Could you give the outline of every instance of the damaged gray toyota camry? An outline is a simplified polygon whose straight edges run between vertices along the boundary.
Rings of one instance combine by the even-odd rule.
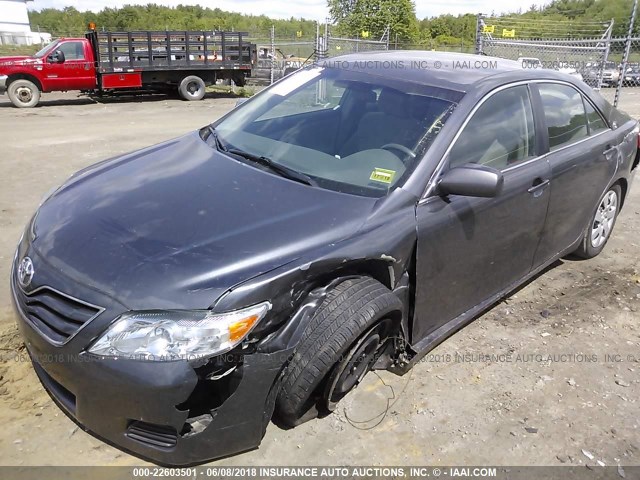
[[[589,259],[603,251],[627,195],[637,163],[638,123],[614,108],[576,78],[546,70],[523,70],[517,62],[432,52],[382,52],[346,56],[307,67],[287,77],[200,131],[83,169],[45,199],[27,227],[15,256],[10,282],[21,331],[39,379],[58,405],[86,430],[131,453],[165,465],[190,465],[258,447],[272,417],[287,427],[330,412],[374,368],[405,374],[425,353],[518,286],[567,254]]]

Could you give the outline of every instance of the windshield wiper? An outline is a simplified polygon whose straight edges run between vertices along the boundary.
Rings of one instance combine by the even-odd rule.
[[[255,163],[258,163],[268,168],[272,171],[286,178],[297,181],[304,184],[312,186],[317,186],[317,183],[310,177],[303,173],[274,162],[268,157],[256,155],[236,148],[228,148],[221,140],[217,132],[213,126],[209,125],[208,127],[210,134],[214,139],[216,147],[219,151],[230,154],[240,156]]]
[[[317,186],[317,184],[312,178],[305,174],[275,162],[268,157],[256,155],[236,148],[222,150],[230,154],[239,156],[258,164],[262,165],[274,172],[286,178],[311,186]],[[220,142],[216,135],[217,142]]]
[[[215,142],[216,148],[220,151],[227,152],[228,150],[226,146],[224,145],[220,139],[218,134],[213,126],[209,125],[208,124],[208,128],[211,136],[213,136]]]

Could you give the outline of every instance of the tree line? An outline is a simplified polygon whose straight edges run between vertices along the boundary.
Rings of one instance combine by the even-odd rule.
[[[95,22],[99,29],[116,31],[139,30],[225,30],[246,31],[256,38],[268,38],[273,25],[278,39],[293,39],[308,40],[316,37],[316,21],[301,18],[273,19],[263,15],[240,14],[196,5],[181,5],[170,7],[150,3],[146,5],[128,5],[121,8],[105,8],[98,12],[80,11],[73,7],[58,9],[49,8],[29,12],[32,29],[50,32],[56,35],[81,35],[89,22]],[[377,40],[387,35],[392,45],[437,48],[441,46],[470,46],[474,43],[476,31],[476,14],[447,15],[418,19],[415,12],[415,3],[411,0],[327,0],[333,23],[331,34]],[[626,35],[633,0],[555,0],[543,7],[533,5],[527,10],[500,16],[488,11],[488,24],[495,24],[498,36],[503,29],[513,30],[516,37],[598,36],[606,23],[614,19],[614,36]]]

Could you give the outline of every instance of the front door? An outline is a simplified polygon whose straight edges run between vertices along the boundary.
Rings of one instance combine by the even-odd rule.
[[[447,156],[444,170],[471,163],[487,165],[502,171],[504,176],[504,185],[501,193],[495,198],[476,198],[451,195],[444,197],[436,194],[422,201],[417,207],[418,242],[416,272],[417,279],[416,300],[412,342],[417,343],[435,330],[520,280],[530,272],[545,220],[549,199],[550,169],[546,158],[538,156],[534,120],[528,85],[518,85],[494,92],[479,106],[460,134]]]
[[[69,90],[88,90],[96,88],[96,78],[95,67],[90,52],[86,51],[88,47],[88,43],[81,40],[69,40],[61,42],[56,48],[64,54],[66,60],[62,63],[53,63],[48,57],[45,72],[46,90],[52,91]]]

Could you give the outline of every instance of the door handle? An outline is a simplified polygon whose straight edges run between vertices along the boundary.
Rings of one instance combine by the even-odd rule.
[[[536,178],[533,183],[532,188],[531,186],[528,190],[529,193],[534,193],[542,189],[547,186],[550,182],[550,180],[549,179],[543,180],[540,178]]]
[[[608,158],[609,154],[610,154],[616,151],[617,151],[617,147],[615,146],[612,147],[608,146],[607,147],[603,152],[603,155],[607,156]]]

